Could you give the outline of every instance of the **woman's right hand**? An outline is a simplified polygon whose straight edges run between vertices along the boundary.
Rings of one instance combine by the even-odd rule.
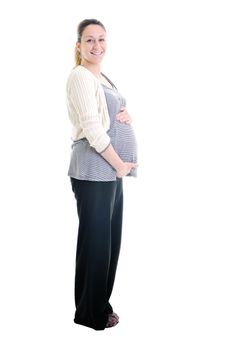
[[[122,160],[116,152],[113,147],[112,144],[109,144],[107,148],[102,152],[101,151],[101,155],[116,171],[116,175],[117,177],[121,177],[125,176],[129,174],[131,170],[138,167],[138,164],[130,162],[123,162]]]
[[[122,168],[116,170],[116,176],[120,178],[121,177],[128,175],[131,171],[133,169],[137,168],[138,166],[138,164],[136,163],[127,162],[123,162],[123,167],[120,167]]]

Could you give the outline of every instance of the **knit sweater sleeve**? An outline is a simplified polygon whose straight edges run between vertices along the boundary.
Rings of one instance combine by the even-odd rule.
[[[92,76],[87,72],[81,70],[77,70],[72,73],[68,81],[67,87],[67,91],[68,97],[74,108],[76,112],[76,116],[77,120],[75,122],[79,124],[83,131],[83,133],[90,144],[96,151],[100,153],[105,150],[110,143],[110,139],[105,129],[102,124],[97,102],[96,95],[96,87]]]

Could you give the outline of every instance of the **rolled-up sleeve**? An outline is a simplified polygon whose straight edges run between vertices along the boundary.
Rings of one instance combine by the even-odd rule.
[[[68,82],[68,96],[74,108],[77,113],[77,121],[80,125],[86,138],[89,142],[92,147],[96,149],[97,152],[101,153],[107,148],[110,143],[110,138],[107,133],[101,122],[101,117],[99,113],[97,101],[96,96],[96,90],[91,76],[85,72],[78,71],[73,73]]]

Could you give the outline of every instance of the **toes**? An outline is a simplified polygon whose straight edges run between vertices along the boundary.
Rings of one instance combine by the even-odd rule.
[[[114,317],[115,319],[119,320],[119,317],[114,311],[110,316]]]
[[[107,325],[106,323],[106,328],[112,327],[116,326],[119,321],[114,316],[110,315],[109,314]]]

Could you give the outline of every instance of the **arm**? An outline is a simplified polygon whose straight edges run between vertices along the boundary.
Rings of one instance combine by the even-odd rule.
[[[90,72],[79,70],[72,72],[67,85],[67,92],[71,107],[74,111],[74,116],[73,125],[77,124],[82,130],[91,147],[95,148],[98,153],[102,152],[108,146],[110,142],[110,138],[106,132],[105,128],[103,127],[99,113],[98,106],[96,98],[96,88],[94,80]]]
[[[125,162],[124,163],[115,151],[112,145],[110,144],[101,154],[106,161],[116,170],[116,176],[119,177],[125,176],[130,173],[130,172],[132,169],[137,167],[137,164],[133,163]]]
[[[85,135],[91,146],[95,148],[98,153],[116,170],[118,178],[127,175],[136,164],[123,162],[110,143],[110,138],[103,127],[100,121],[97,103],[95,95],[95,87],[91,75],[85,72],[79,71],[72,75],[72,77],[68,85],[68,93],[74,107],[77,112],[79,117],[78,121]]]

